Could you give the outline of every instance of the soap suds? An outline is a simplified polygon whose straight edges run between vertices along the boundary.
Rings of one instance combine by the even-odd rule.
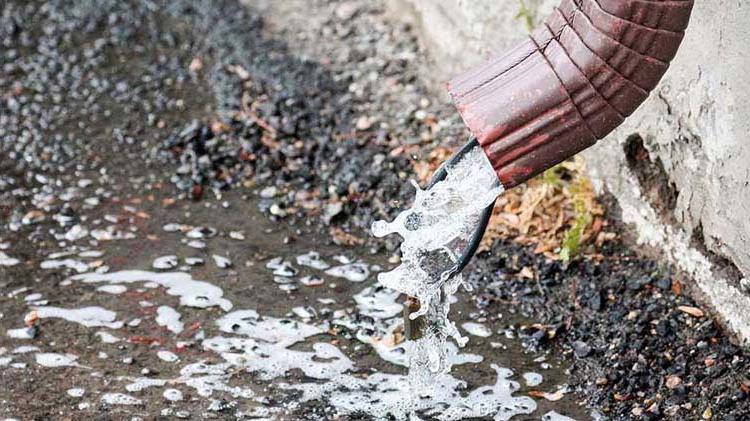
[[[232,310],[232,303],[223,297],[223,292],[221,288],[207,282],[193,279],[189,273],[181,272],[168,272],[160,273],[137,270],[128,270],[104,274],[92,273],[75,276],[71,279],[89,283],[107,282],[114,284],[120,283],[153,282],[167,288],[167,294],[180,297],[180,304],[191,307],[202,308],[217,306],[226,311]]]
[[[157,316],[155,320],[158,325],[164,326],[169,330],[176,334],[181,333],[184,329],[184,324],[180,321],[181,317],[180,313],[171,307],[167,306],[160,306],[157,310]]]

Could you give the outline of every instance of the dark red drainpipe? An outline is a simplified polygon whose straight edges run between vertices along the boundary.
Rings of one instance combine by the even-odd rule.
[[[509,51],[453,79],[448,85],[448,89],[464,121],[489,158],[503,186],[508,190],[591,146],[614,130],[643,103],[665,73],[683,38],[693,6],[693,0],[563,0],[550,17],[527,39]]]
[[[464,121],[475,137],[435,173],[428,188],[447,176],[446,169],[478,143],[483,148],[505,189],[510,189],[593,145],[616,128],[644,102],[666,72],[684,36],[693,7],[693,0],[563,0],[551,16],[529,37],[514,48],[455,78],[447,86]],[[462,271],[476,251],[492,214],[493,204],[484,210],[477,227],[456,263],[445,275],[451,277]]]
[[[551,16],[527,39],[509,51],[453,79],[448,85],[448,89],[464,121],[475,138],[436,172],[430,186],[446,177],[446,167],[450,166],[478,142],[486,153],[505,189],[510,189],[593,145],[616,128],[644,102],[666,72],[682,41],[693,7],[693,0],[563,0]],[[460,272],[475,253],[491,216],[493,204],[484,211],[479,224],[454,267],[447,272],[448,278]],[[423,334],[424,321],[410,319],[409,315],[419,309],[419,302],[411,298],[403,308],[406,337],[415,340]]]

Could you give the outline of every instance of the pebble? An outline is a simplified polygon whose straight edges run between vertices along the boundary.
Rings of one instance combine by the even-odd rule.
[[[592,349],[586,342],[580,341],[573,341],[572,345],[575,355],[579,358],[584,358],[588,357],[591,353]]]

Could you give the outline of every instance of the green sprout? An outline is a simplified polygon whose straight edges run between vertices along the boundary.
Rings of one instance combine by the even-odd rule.
[[[519,11],[515,17],[515,19],[519,19],[523,21],[528,32],[533,31],[534,27],[534,12],[528,8],[524,0],[519,0]]]
[[[575,214],[576,214],[573,226],[568,229],[565,234],[560,255],[563,262],[567,263],[576,256],[579,251],[585,230],[591,222],[592,218],[587,209],[582,187],[582,184],[586,182],[582,180],[576,185],[570,187],[573,194]]]

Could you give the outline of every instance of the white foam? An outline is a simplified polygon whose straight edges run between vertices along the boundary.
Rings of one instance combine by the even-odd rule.
[[[251,398],[254,394],[253,389],[235,386],[231,386],[227,384],[231,377],[230,370],[234,367],[229,363],[211,364],[204,362],[200,362],[184,366],[180,371],[180,378],[174,383],[182,383],[190,387],[195,389],[200,396],[209,397],[216,391],[228,393],[234,397]]]
[[[97,229],[91,230],[90,235],[93,238],[99,241],[111,241],[118,240],[133,239],[136,237],[134,233],[130,232],[121,231],[115,225],[111,225],[103,229]]]
[[[194,266],[203,265],[205,260],[199,257],[187,257],[184,259],[186,264],[190,266]]]
[[[223,332],[244,335],[251,338],[283,346],[288,346],[301,341],[309,337],[317,335],[325,332],[322,328],[290,319],[281,319],[261,316],[253,310],[238,310],[230,313],[217,320],[216,323]]]
[[[74,242],[83,238],[89,235],[89,230],[82,225],[78,224],[70,228],[64,235],[64,237],[67,241]]]
[[[298,273],[297,269],[293,267],[291,263],[287,261],[280,257],[276,257],[268,261],[266,265],[266,268],[273,270],[273,274],[278,276],[289,277],[294,276]]]
[[[163,396],[164,398],[169,401],[174,402],[181,401],[183,400],[183,396],[182,392],[176,389],[170,388],[165,390],[164,389]]]
[[[125,389],[129,392],[133,393],[142,391],[148,388],[155,387],[162,387],[166,385],[168,381],[164,379],[158,379],[142,377],[133,379],[131,378],[122,378],[125,379],[132,380],[132,383],[126,385]]]
[[[9,256],[3,252],[0,251],[0,266],[14,266],[21,262],[20,261],[20,260]]]
[[[115,295],[118,295],[123,293],[127,291],[127,287],[123,285],[114,284],[112,285],[104,285],[97,288],[97,291],[103,292]]]
[[[38,347],[34,346],[19,346],[12,351],[13,354],[22,354],[39,351],[40,350]]]
[[[292,308],[292,313],[298,317],[302,319],[310,320],[310,319],[314,318],[316,313],[315,312],[313,308],[301,306],[297,306],[297,307]]]
[[[71,354],[45,353],[36,353],[35,356],[36,363],[41,366],[48,367],[84,367],[75,362],[78,358],[78,356]]]
[[[168,362],[176,362],[180,359],[177,355],[172,352],[165,350],[161,350],[157,352],[157,356],[162,360]]]
[[[108,332],[104,331],[97,331],[95,335],[100,338],[101,342],[104,343],[115,343],[121,340],[117,337]]]
[[[523,373],[522,378],[523,377],[527,386],[532,387],[536,386],[542,383],[543,379],[543,377],[541,374],[533,372],[525,372],[527,373]]]
[[[78,254],[79,257],[88,258],[96,258],[100,257],[104,255],[104,251],[92,250],[86,250],[88,251],[83,251],[79,253]]]
[[[541,421],[575,421],[575,419],[565,416],[554,411],[550,411],[543,415],[541,419],[543,420]]]
[[[327,399],[340,415],[367,415],[379,420],[392,418],[399,419],[408,419],[416,412],[435,419],[447,421],[486,417],[498,420],[507,420],[516,415],[533,413],[537,406],[531,398],[511,396],[519,388],[518,384],[508,379],[512,372],[493,365],[497,375],[496,383],[491,386],[483,386],[464,394],[465,383],[447,374],[439,374],[434,377],[433,387],[420,391],[419,396],[413,396],[410,382],[406,376],[381,373],[376,373],[364,378],[343,374],[326,383],[283,384],[282,388],[302,391],[300,402],[306,402],[322,398]]]
[[[123,322],[116,320],[116,313],[97,306],[92,306],[75,309],[69,309],[54,307],[36,307],[32,308],[37,312],[38,317],[42,319],[49,318],[59,318],[82,325],[86,327],[106,327],[116,329],[123,327]]]
[[[296,261],[298,265],[310,267],[314,269],[321,270],[325,270],[329,268],[331,264],[329,264],[321,258],[320,254],[314,251],[311,251],[307,253],[300,255],[296,257]]]
[[[370,273],[369,267],[366,263],[359,262],[333,267],[325,271],[325,273],[331,276],[343,278],[353,282],[364,282],[369,277]]]
[[[171,307],[167,306],[160,306],[157,310],[157,316],[155,320],[158,325],[167,327],[171,331],[176,334],[181,333],[184,329],[184,324],[180,321],[181,317],[181,314]]]
[[[220,268],[228,268],[232,266],[232,264],[231,260],[225,257],[219,255],[213,254],[212,257],[216,266]]]
[[[472,335],[485,338],[492,336],[492,330],[482,324],[473,322],[466,322],[460,326],[467,332]]]
[[[364,289],[353,297],[357,305],[360,314],[371,317],[381,319],[385,319],[393,317],[400,314],[403,310],[403,305],[396,301],[400,293],[396,291],[383,287],[377,286],[373,286]]]
[[[33,327],[25,327],[23,328],[11,329],[7,330],[7,336],[14,339],[33,339],[36,335],[36,329]]]
[[[78,260],[72,259],[65,259],[63,260],[45,260],[40,263],[40,267],[43,269],[52,269],[67,268],[72,269],[79,273],[87,272],[90,269],[87,263]]]
[[[141,400],[126,394],[118,393],[107,393],[101,396],[101,402],[110,405],[138,405],[143,404]]]
[[[257,372],[262,380],[270,380],[284,375],[292,369],[300,369],[308,377],[318,379],[329,379],[352,369],[353,365],[352,361],[347,357],[336,347],[327,343],[314,343],[312,352],[290,350],[280,345],[264,343],[258,343],[252,347],[244,347],[244,353],[235,353],[223,352],[220,356],[235,366],[239,366],[251,372]],[[216,351],[225,347],[221,343],[223,338],[217,337],[206,340],[203,345],[208,349]]]
[[[81,388],[71,388],[66,391],[66,394],[71,397],[78,398],[82,397],[85,393],[85,389]]]
[[[41,293],[32,293],[34,294],[30,294],[25,297],[24,296],[24,301],[29,302],[38,301],[43,297]]]
[[[156,269],[173,269],[178,265],[178,261],[177,256],[173,255],[164,256],[158,257],[152,262],[152,267]]]
[[[323,279],[317,276],[312,275],[308,275],[301,278],[299,280],[300,283],[306,286],[313,287],[322,285],[326,282]]]
[[[72,279],[90,283],[100,282],[119,283],[154,282],[166,288],[168,294],[180,297],[180,304],[191,307],[204,308],[218,306],[227,312],[232,309],[232,303],[223,297],[223,291],[214,285],[204,281],[194,280],[190,273],[180,272],[170,272],[160,273],[136,270],[128,270],[104,274],[91,273],[74,276]]]

